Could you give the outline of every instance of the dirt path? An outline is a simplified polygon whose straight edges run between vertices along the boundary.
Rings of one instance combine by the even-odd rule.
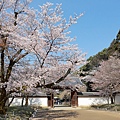
[[[78,115],[71,118],[68,119],[70,120],[120,120],[120,113],[113,112],[103,111],[89,110],[76,110],[76,112]]]
[[[69,110],[65,109],[67,110],[57,109],[53,109],[49,110],[42,110],[37,112],[36,116],[37,117],[33,119],[33,118],[30,120],[120,120],[120,113],[116,112],[100,111],[95,110],[91,110],[75,109],[67,109]]]

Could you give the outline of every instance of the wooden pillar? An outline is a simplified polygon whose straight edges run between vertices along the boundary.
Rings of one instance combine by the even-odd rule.
[[[71,107],[78,107],[78,100],[77,91],[72,91],[71,89]]]
[[[53,108],[54,106],[54,94],[52,93],[51,92],[48,96],[48,107],[49,107]]]

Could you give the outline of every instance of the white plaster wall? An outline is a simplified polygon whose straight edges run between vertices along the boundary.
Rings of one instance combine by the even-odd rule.
[[[102,104],[107,104],[108,102],[107,98],[99,97],[78,97],[78,106],[88,106]]]
[[[48,106],[48,99],[46,98],[29,98],[28,101],[28,105],[36,105],[46,107]],[[11,106],[21,106],[22,100],[22,98],[14,98],[13,102],[12,102]],[[12,98],[9,98],[9,102],[10,102]],[[22,104],[25,104],[25,100],[24,98],[24,103]]]
[[[115,97],[115,104],[120,104],[120,94],[117,94]]]
[[[37,105],[47,107],[48,105],[48,99],[46,98],[29,98],[28,100],[28,104],[31,105]]]
[[[12,101],[11,106],[21,106],[22,100],[22,98],[14,98],[13,103]],[[11,102],[11,99],[13,98],[9,98],[9,102]]]

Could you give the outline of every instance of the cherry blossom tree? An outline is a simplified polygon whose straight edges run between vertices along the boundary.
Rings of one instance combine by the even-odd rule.
[[[102,62],[101,65],[95,74],[92,80],[95,84],[94,85],[95,90],[96,88],[102,90],[102,93],[107,96],[110,96],[112,105],[114,102],[114,98],[113,94],[114,92],[118,92],[120,89],[119,90],[120,86],[120,59],[115,57],[110,57],[109,60],[105,61]]]
[[[0,84],[0,114],[5,114],[6,110],[5,106],[8,99],[11,94],[14,95],[17,93],[24,93],[24,92],[28,93],[37,87],[44,88],[50,88],[54,85],[68,79],[71,73],[75,71],[79,67],[76,67],[85,63],[85,55],[78,49],[77,45],[71,43],[76,39],[70,37],[69,27],[77,22],[77,19],[81,17],[83,14],[73,16],[75,17],[70,16],[68,23],[63,17],[63,13],[61,9],[61,4],[58,4],[54,7],[52,3],[47,3],[39,7],[39,11],[29,7],[30,0],[1,0],[0,3],[0,45],[1,67],[0,71],[1,75]]]

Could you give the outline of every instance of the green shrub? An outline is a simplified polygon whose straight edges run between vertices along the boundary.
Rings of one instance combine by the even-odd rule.
[[[106,104],[102,105],[92,105],[91,108],[94,109],[106,110],[115,111],[120,111],[120,104]]]

